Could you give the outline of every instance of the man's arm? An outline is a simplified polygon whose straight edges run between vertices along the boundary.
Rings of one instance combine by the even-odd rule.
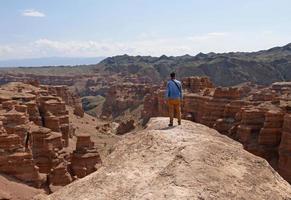
[[[170,90],[169,83],[168,81],[167,86],[165,94],[165,98],[168,99],[170,96]]]
[[[180,81],[180,97],[182,101],[183,95],[182,83]]]

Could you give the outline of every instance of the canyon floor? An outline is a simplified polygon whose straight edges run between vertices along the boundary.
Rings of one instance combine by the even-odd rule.
[[[118,125],[117,123],[105,121],[91,116],[85,113],[83,117],[76,116],[73,112],[73,108],[69,106],[67,106],[67,110],[69,111],[70,123],[74,126],[76,135],[83,134],[89,134],[91,138],[91,139],[95,144],[102,159],[106,157],[112,150],[113,146],[116,142],[120,140],[120,136],[116,135],[115,132]],[[73,137],[70,141],[70,147],[68,148],[74,149],[76,146],[76,137]]]
[[[3,200],[13,199],[14,200],[29,200],[31,199],[38,194],[45,194],[45,191],[42,189],[37,189],[33,187],[29,186],[24,183],[19,181],[19,180],[13,178],[2,174],[0,174],[0,199]]]
[[[244,150],[241,144],[203,125],[184,120],[181,126],[167,127],[168,119],[159,117],[160,118],[152,118],[144,130],[130,133],[125,135],[115,146],[114,151],[104,159],[102,167],[97,171],[87,176],[68,185],[49,196],[39,195],[35,199],[57,200],[82,199],[87,200],[106,199],[110,200],[135,199],[228,199],[291,199],[291,186],[276,173],[265,160],[251,154]]]

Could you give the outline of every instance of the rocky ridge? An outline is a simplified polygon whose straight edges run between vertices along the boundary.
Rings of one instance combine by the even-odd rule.
[[[64,200],[69,199],[85,199],[89,200],[102,199],[190,199],[287,199],[291,197],[291,190],[290,185],[279,176],[269,165],[265,160],[255,156],[245,151],[240,144],[229,138],[220,134],[214,130],[202,125],[187,121],[182,121],[182,126],[176,126],[171,128],[167,128],[168,118],[154,118],[149,123],[146,129],[142,131],[127,135],[117,144],[115,149],[104,161],[104,165],[96,172],[65,187],[49,196],[39,196],[34,199]]]

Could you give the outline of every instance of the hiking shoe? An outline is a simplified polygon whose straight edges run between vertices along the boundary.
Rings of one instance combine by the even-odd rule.
[[[173,126],[173,123],[169,123],[168,126],[171,127]]]

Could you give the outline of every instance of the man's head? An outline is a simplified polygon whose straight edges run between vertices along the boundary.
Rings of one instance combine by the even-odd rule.
[[[171,79],[175,79],[175,72],[172,72],[170,75]]]

